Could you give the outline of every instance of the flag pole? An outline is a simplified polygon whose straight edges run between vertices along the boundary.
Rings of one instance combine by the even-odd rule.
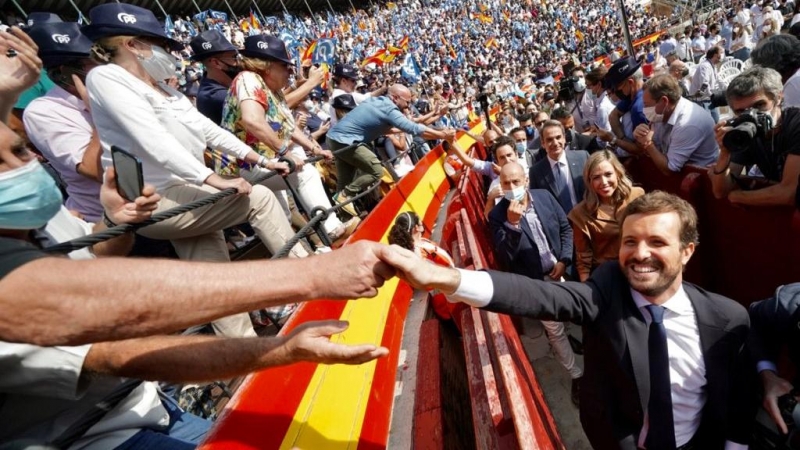
[[[308,9],[310,14],[317,26],[317,28],[321,33],[321,27],[309,4],[307,0],[304,0],[304,2]]]
[[[196,8],[199,14],[202,14],[203,11],[201,10],[195,0],[192,0],[192,2]]]
[[[279,0],[281,4],[285,14],[288,15],[289,15],[289,13],[283,1],[284,0]]]
[[[162,12],[164,14],[165,18],[169,17],[165,10],[161,4],[159,0],[155,0],[159,8]]]
[[[260,18],[261,21],[265,23],[261,23],[263,28],[266,24],[265,16],[264,16],[262,11],[261,11],[259,6],[255,0],[254,0],[251,2],[255,5],[256,9],[261,17]]]
[[[79,18],[82,17],[85,19],[87,24],[90,24],[90,22],[88,18],[82,14],[82,13],[73,0],[69,0],[70,3],[73,7],[78,13],[79,14]]]
[[[17,0],[12,0],[12,2],[17,9],[23,16],[23,17],[27,19],[27,14],[23,9],[18,3]]]
[[[239,22],[238,17],[237,17],[229,3],[228,0],[225,0],[225,4],[226,4],[234,20],[238,25]]]

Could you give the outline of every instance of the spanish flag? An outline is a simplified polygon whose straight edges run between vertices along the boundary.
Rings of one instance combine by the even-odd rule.
[[[409,46],[409,38],[406,34],[401,40],[398,44],[397,47],[401,48],[402,50],[407,51]]]
[[[251,7],[250,14],[250,23],[253,29],[258,30],[261,28],[261,24],[259,20],[255,14],[252,8]]]
[[[581,43],[584,39],[584,35],[581,31],[576,29],[575,34],[575,36]]]
[[[499,48],[499,45],[497,41],[494,37],[490,37],[484,44],[485,48],[493,48],[491,47]]]
[[[311,60],[317,45],[317,40],[313,40],[309,45],[302,53],[301,62],[302,63],[310,62]]]
[[[503,16],[504,16],[506,21],[510,21],[511,19],[511,15],[509,11],[508,10],[504,10],[506,11],[503,11]]]
[[[377,50],[374,54],[364,59],[361,64],[361,68],[371,63],[381,66],[386,63],[390,62],[394,60],[398,53],[393,53],[388,49],[382,48]],[[389,47],[393,49],[396,47]]]
[[[387,9],[393,9],[397,8],[397,4],[393,2],[387,2],[386,5]]]
[[[478,6],[481,12],[485,12],[490,8],[484,4],[479,4]]]

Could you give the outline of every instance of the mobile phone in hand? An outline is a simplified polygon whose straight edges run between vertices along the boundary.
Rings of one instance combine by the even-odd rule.
[[[112,146],[111,153],[116,176],[117,191],[122,197],[131,202],[141,195],[144,186],[141,160],[130,153],[115,146]]]

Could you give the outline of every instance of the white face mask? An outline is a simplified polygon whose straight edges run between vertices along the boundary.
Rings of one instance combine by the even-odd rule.
[[[160,82],[167,80],[175,76],[176,70],[177,59],[160,46],[151,45],[151,49],[152,53],[150,57],[146,58],[137,54],[137,58],[144,69],[153,79]]]
[[[578,78],[578,79],[574,84],[574,88],[575,92],[580,93],[585,91],[586,90],[586,86],[585,79],[583,78]]]
[[[519,186],[505,192],[504,197],[510,201],[515,200],[519,202],[523,200],[526,191],[525,186]]]
[[[656,113],[655,106],[652,106],[643,108],[643,113],[647,119],[651,123],[659,123],[663,122],[663,114]]]

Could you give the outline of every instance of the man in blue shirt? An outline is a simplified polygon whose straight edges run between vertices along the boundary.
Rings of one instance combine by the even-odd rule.
[[[198,110],[216,124],[221,124],[224,103],[229,87],[233,79],[240,71],[237,58],[237,49],[224,36],[219,30],[213,29],[202,33],[192,40],[190,44],[194,53],[192,60],[204,63],[206,73],[200,83],[196,104]]]
[[[403,112],[408,109],[413,96],[408,88],[400,84],[394,84],[388,89],[387,96],[370,98],[361,103],[334,125],[327,135],[328,148],[335,153],[337,172],[337,194],[333,197],[336,203],[346,202],[349,198],[356,195],[379,179],[382,174],[381,162],[368,145],[375,139],[389,132],[394,127],[412,135],[420,135],[426,139],[454,139],[456,129],[437,130],[414,122],[407,118]],[[347,151],[336,153],[341,149],[356,143],[361,144]],[[360,170],[360,175],[356,176],[356,170]]]
[[[607,90],[615,94],[619,101],[609,115],[609,121],[614,137],[610,144],[612,148],[619,147],[628,152],[634,154],[642,153],[635,142],[626,139],[621,119],[628,112],[631,116],[633,129],[642,124],[649,124],[644,114],[643,93],[643,72],[639,64],[634,58],[629,56],[618,60],[612,65],[604,79],[604,84]]]

